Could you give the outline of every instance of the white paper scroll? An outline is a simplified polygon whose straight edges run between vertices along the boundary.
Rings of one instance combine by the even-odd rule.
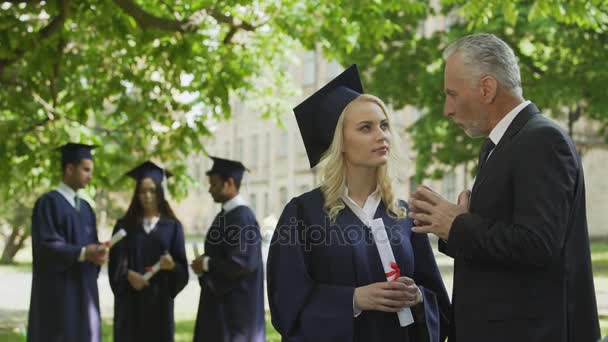
[[[143,278],[147,281],[149,281],[154,275],[160,271],[160,260],[153,265],[153,266],[146,268],[146,272],[143,276]]]
[[[370,224],[373,237],[381,259],[382,264],[388,281],[391,281],[397,278],[398,274],[396,263],[389,239],[387,235],[384,223],[380,217],[371,221]],[[410,308],[405,308],[397,313],[401,327],[407,326],[413,323],[414,321]],[[394,268],[390,266],[394,264]]]
[[[124,229],[120,229],[112,236],[110,241],[105,242],[104,245],[108,248],[112,248],[112,246],[113,246],[125,237],[126,237],[127,234],[125,230]]]
[[[194,252],[194,257],[195,259],[199,257],[200,256],[200,252],[198,248],[198,246],[196,242],[193,242],[192,244],[193,254]]]

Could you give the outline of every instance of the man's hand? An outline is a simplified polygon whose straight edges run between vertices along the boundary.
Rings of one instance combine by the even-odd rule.
[[[410,215],[414,220],[415,227],[412,230],[417,233],[433,233],[441,239],[447,241],[449,237],[451,227],[454,220],[457,216],[468,212],[469,205],[470,191],[466,190],[460,193],[458,200],[458,204],[454,204],[445,199],[436,192],[425,186],[421,186],[412,194],[409,200],[410,208]]]
[[[195,273],[200,275],[201,274],[204,272],[203,267],[203,257],[205,256],[199,256],[199,257],[195,259],[191,262],[190,266],[194,272]]]
[[[106,246],[99,244],[88,244],[85,249],[85,260],[100,266],[106,263],[108,255],[108,250]]]
[[[145,287],[149,285],[148,281],[143,278],[143,275],[131,270],[129,270],[127,276],[129,284],[136,290],[139,291]]]

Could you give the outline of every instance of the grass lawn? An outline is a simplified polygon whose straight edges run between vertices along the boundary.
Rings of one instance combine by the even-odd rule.
[[[595,242],[591,244],[592,263],[593,267],[594,276],[608,276],[608,242]]]
[[[184,320],[176,322],[175,342],[191,342],[193,337],[194,327],[195,323],[194,320]],[[22,342],[26,341],[25,336],[16,331],[2,330],[0,328],[0,341],[7,342]],[[270,322],[270,316],[268,312],[266,315],[266,342],[280,342],[280,335],[275,331]],[[102,329],[102,342],[108,342],[113,341],[112,334],[112,322],[104,319]]]
[[[592,242],[591,248],[594,277],[608,277],[608,242]],[[194,329],[194,320],[180,320],[176,322],[175,342],[188,341],[192,341],[192,336]],[[24,333],[13,330],[6,324],[1,324],[6,322],[0,322],[0,342],[20,342],[25,341]],[[0,268],[3,272],[31,272],[31,263],[25,262],[15,265],[1,265]],[[270,316],[268,312],[266,315],[266,327],[267,341],[270,342],[280,341],[280,336],[274,329],[270,323]],[[112,341],[112,326],[111,321],[104,320],[103,325],[103,341],[106,342]],[[608,336],[608,315],[602,315],[600,318],[600,325],[603,336]]]

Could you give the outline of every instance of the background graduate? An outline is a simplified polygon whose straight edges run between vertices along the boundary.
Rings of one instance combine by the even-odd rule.
[[[204,255],[194,260],[191,265],[193,269],[200,277],[201,293],[194,335],[194,342],[265,342],[264,283],[260,228],[253,212],[238,193],[245,168],[241,162],[213,157],[214,164],[207,173],[210,185],[209,191],[215,202],[222,204],[222,210],[217,215],[207,233]]]
[[[406,203],[395,199],[389,175],[393,136],[389,114],[381,99],[364,94],[356,66],[351,67],[294,109],[312,169],[321,161],[322,183],[320,187],[291,200],[284,209],[272,239],[267,266],[269,301],[273,324],[285,341],[441,341],[446,336],[449,301],[426,235],[412,234],[412,221],[406,217]],[[382,218],[401,276],[389,283],[370,230],[364,222]],[[415,323],[401,328],[396,312],[410,306],[414,314]]]
[[[148,160],[126,174],[136,180],[136,186],[131,203],[124,217],[116,223],[113,234],[122,229],[126,229],[127,235],[122,241],[112,248],[110,253],[109,276],[110,284],[115,296],[114,329],[114,341],[174,341],[174,298],[186,286],[188,279],[188,272],[183,229],[166,199],[162,184],[163,178],[172,175]],[[147,281],[142,277],[147,268],[160,261],[160,271]]]
[[[100,267],[106,260],[106,249],[98,243],[95,215],[90,205],[76,194],[78,190],[87,186],[92,177],[93,170],[92,145],[69,143],[61,147],[62,180],[57,188],[41,196],[34,206],[32,218],[32,240],[33,274],[27,336],[28,341],[44,341],[81,342],[100,341],[101,333],[97,278]]]

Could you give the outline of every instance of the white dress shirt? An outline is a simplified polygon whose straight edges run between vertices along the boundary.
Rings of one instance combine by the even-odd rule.
[[[76,203],[75,199],[77,195],[77,192],[63,182],[62,183],[61,181],[55,190],[63,196],[68,202],[72,207],[76,208],[77,203]],[[78,261],[82,262],[85,261],[86,246],[81,247],[81,252],[79,256]]]
[[[144,231],[148,234],[154,229],[160,218],[159,216],[153,216],[155,217],[145,218],[144,218],[142,223]]]
[[[489,137],[496,147],[512,122],[521,111],[532,102],[530,101],[524,101],[511,110],[508,114],[504,116],[492,130],[489,135]],[[493,150],[488,154],[488,158],[492,154]]]
[[[378,188],[368,196],[362,208],[349,196],[349,192],[348,187],[345,187],[344,193],[342,197],[343,202],[345,203],[366,226],[370,226],[378,207],[382,200],[380,192]],[[353,313],[354,317],[358,317],[363,311],[356,307],[354,295],[353,296]]]

